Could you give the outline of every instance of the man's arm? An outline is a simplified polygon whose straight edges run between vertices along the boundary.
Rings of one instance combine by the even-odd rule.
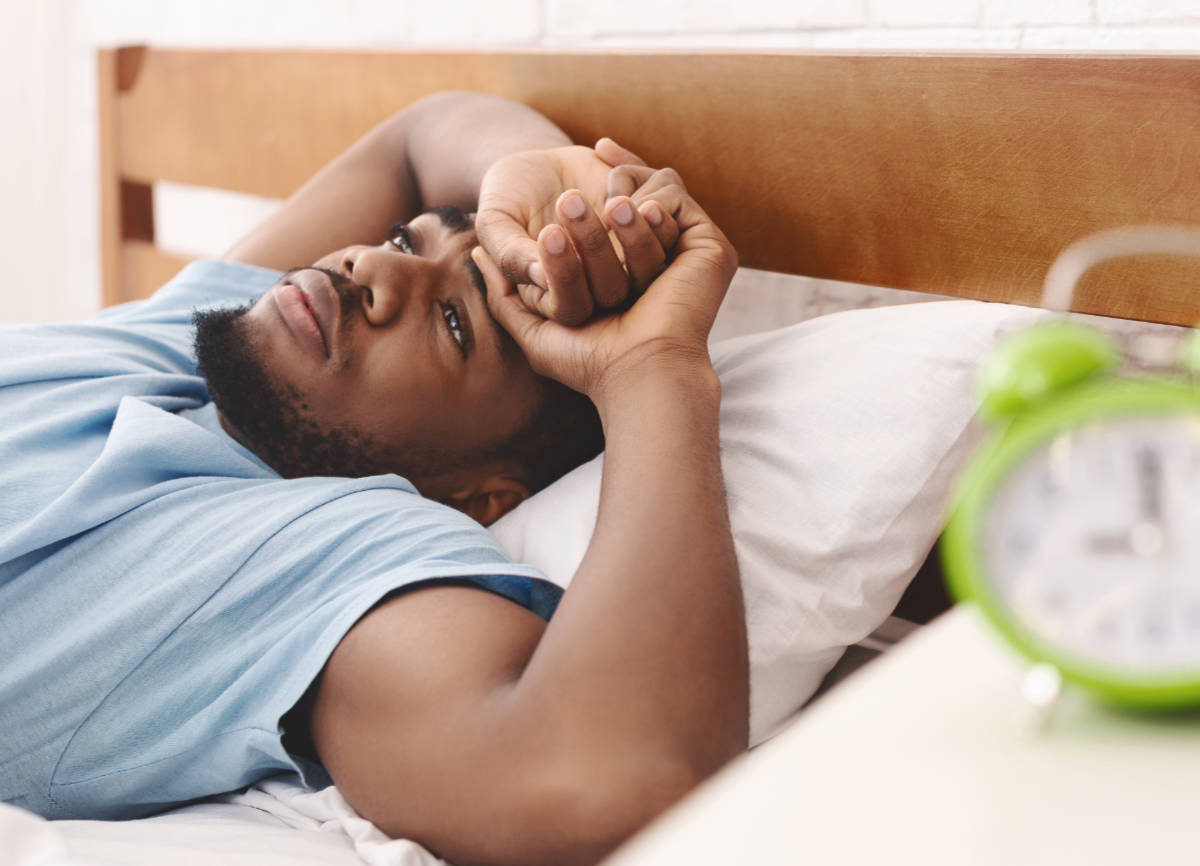
[[[544,117],[526,106],[481,94],[453,92],[435,95],[420,101],[384,121],[310,179],[280,209],[232,247],[224,259],[283,270],[309,264],[330,252],[353,244],[379,244],[392,223],[409,220],[427,206],[451,204],[473,212],[486,170],[501,157],[527,150],[559,147],[571,144],[565,134]]]
[[[742,596],[722,483],[718,430],[720,384],[709,358],[706,339],[738,261],[729,241],[688,194],[672,169],[655,172],[643,186],[676,222],[680,233],[674,261],[627,312],[596,318],[582,328],[566,328],[529,310],[480,250],[475,257],[487,277],[491,312],[519,343],[534,369],[592,397],[604,425],[606,448],[599,512],[591,543],[568,592],[518,682],[516,691],[548,726],[543,734],[571,745],[588,778],[608,782],[627,795],[641,768],[647,788],[638,805],[663,807],[746,748],[748,737],[748,659]]]
[[[318,753],[349,802],[389,833],[416,839],[455,863],[594,863],[748,744],[748,665],[743,605],[721,482],[717,430],[719,383],[708,360],[705,339],[737,260],[723,235],[681,189],[667,188],[659,199],[680,227],[679,255],[630,310],[570,329],[530,312],[487,257],[476,258],[487,279],[492,312],[518,341],[535,368],[593,396],[604,422],[607,444],[599,517],[590,549],[551,623],[544,624],[529,612],[479,590],[450,587],[422,589],[388,602],[363,618],[336,650],[323,674],[311,722]]]

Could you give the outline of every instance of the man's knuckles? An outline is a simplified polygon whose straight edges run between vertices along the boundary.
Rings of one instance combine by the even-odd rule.
[[[654,170],[644,166],[630,165],[623,165],[615,168],[610,171],[606,180],[606,196],[610,198],[621,196],[630,196],[647,180],[653,175]]]
[[[632,196],[633,201],[639,206],[648,201],[658,202],[668,215],[673,216],[678,213],[683,202],[690,197],[683,184],[669,183],[652,189],[647,186],[640,189]]]

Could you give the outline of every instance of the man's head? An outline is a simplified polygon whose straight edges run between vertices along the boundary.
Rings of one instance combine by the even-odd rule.
[[[284,476],[402,474],[425,495],[461,508],[485,524],[603,447],[598,418],[588,399],[533,373],[516,344],[489,316],[483,279],[468,255],[476,242],[470,219],[454,208],[442,208],[395,228],[381,246],[352,246],[327,255],[312,266],[290,271],[250,308],[197,313],[196,353],[225,428]]]

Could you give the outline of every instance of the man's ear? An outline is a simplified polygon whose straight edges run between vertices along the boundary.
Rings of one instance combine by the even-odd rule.
[[[488,526],[521,503],[531,495],[527,485],[507,475],[493,475],[481,483],[470,488],[451,495],[449,504],[468,515],[484,526]]]

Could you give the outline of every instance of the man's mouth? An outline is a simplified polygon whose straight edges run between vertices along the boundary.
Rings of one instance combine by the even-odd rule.
[[[324,271],[313,268],[305,268],[287,274],[276,289],[276,300],[283,318],[297,336],[309,342],[327,357],[331,356],[336,348],[334,344],[340,308],[340,303],[331,279]]]

